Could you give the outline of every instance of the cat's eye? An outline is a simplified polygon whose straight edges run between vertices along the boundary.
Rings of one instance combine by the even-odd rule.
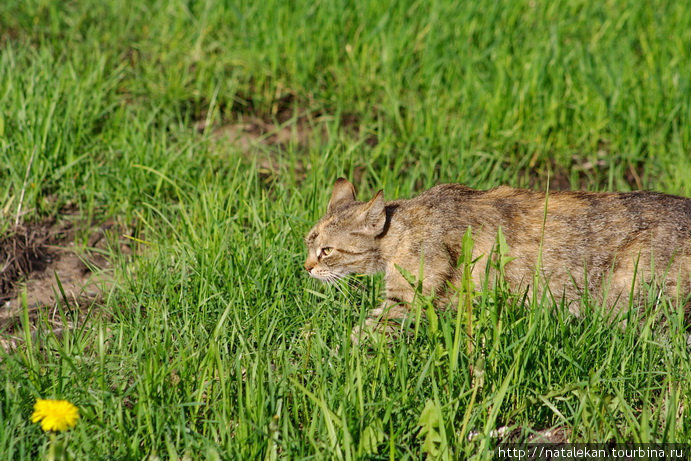
[[[325,247],[321,249],[321,256],[327,256],[331,254],[333,252],[333,248],[331,247]]]

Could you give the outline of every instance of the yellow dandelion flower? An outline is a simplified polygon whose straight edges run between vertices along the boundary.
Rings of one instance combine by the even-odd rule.
[[[64,400],[38,399],[34,406],[34,411],[31,417],[32,423],[41,422],[41,426],[44,431],[62,431],[75,426],[79,417],[79,412],[77,407],[68,401]]]

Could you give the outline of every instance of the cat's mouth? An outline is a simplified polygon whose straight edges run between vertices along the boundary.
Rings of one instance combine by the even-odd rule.
[[[332,283],[344,277],[347,275],[329,271],[329,272],[311,270],[310,272],[310,276],[324,282],[328,283]]]

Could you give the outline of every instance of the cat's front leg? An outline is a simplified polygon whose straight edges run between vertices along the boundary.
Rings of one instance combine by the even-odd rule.
[[[368,316],[364,321],[362,325],[355,326],[351,333],[351,340],[353,344],[357,344],[375,335],[383,335],[387,338],[399,334],[402,330],[408,310],[397,304],[391,304],[385,301],[381,306],[370,311]]]
[[[387,273],[385,280],[386,282],[386,297],[381,306],[370,311],[363,325],[354,327],[351,336],[352,342],[356,344],[364,339],[378,333],[388,336],[392,336],[401,332],[404,327],[404,322],[410,311],[410,307],[414,297],[414,290],[398,271]]]
[[[410,310],[410,304],[412,301],[413,296],[401,296],[401,294],[394,296],[387,293],[387,299],[377,308],[371,310],[368,316],[368,319],[391,320],[402,320],[406,318]]]

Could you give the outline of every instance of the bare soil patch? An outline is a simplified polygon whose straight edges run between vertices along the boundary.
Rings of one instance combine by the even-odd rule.
[[[557,190],[586,189],[595,185],[601,190],[607,188],[611,170],[617,166],[623,166],[623,179],[632,190],[643,190],[646,177],[645,165],[641,160],[633,161],[626,159],[616,159],[607,140],[602,139],[598,143],[598,148],[594,155],[572,155],[567,165],[557,163],[554,159],[538,162],[537,156],[533,158],[526,167],[519,171],[518,176],[519,184],[530,188],[544,190],[549,182],[549,190]],[[618,171],[615,176],[621,176]],[[575,187],[570,187],[573,181]]]
[[[549,189],[554,191],[578,189],[584,190],[596,184],[602,189],[606,187],[609,179],[609,174],[612,164],[600,156],[594,161],[587,160],[578,156],[573,156],[569,166],[564,166],[552,161],[539,167],[526,168],[520,171],[518,175],[519,183],[533,189],[544,189],[549,181]],[[623,179],[634,190],[642,190],[644,173],[642,164],[633,164],[629,163],[626,168]],[[574,187],[571,186],[572,178],[575,183]]]
[[[314,135],[314,130],[320,130],[320,135],[326,136],[326,131],[323,125],[317,126],[306,118],[299,118],[294,121],[280,122],[268,121],[252,115],[243,115],[236,120],[212,128],[211,136],[217,140],[235,145],[243,152],[247,153],[254,148],[261,146],[287,148],[291,143],[303,149],[308,147],[309,139]],[[196,128],[202,133],[205,129],[205,122],[200,122]]]
[[[377,135],[364,129],[360,117],[354,114],[331,114],[321,109],[316,108],[312,101],[307,100],[302,104],[296,95],[289,91],[273,99],[269,111],[260,109],[258,104],[250,98],[238,97],[238,103],[233,105],[229,115],[220,123],[210,125],[206,119],[198,119],[194,126],[197,132],[209,134],[216,143],[232,145],[245,155],[248,160],[255,161],[260,175],[268,182],[277,176],[282,166],[289,169],[300,178],[310,167],[305,156],[292,157],[288,162],[282,154],[290,148],[302,153],[313,147],[317,147],[328,143],[331,137],[344,135],[356,139],[362,139],[364,144],[374,147],[379,141]]]
[[[67,214],[58,219],[51,219],[32,224],[23,224],[12,228],[0,237],[0,344],[6,351],[15,347],[21,329],[24,293],[32,330],[36,330],[36,323],[39,316],[49,321],[56,331],[61,331],[65,326],[58,314],[58,303],[66,310],[78,310],[84,312],[103,299],[103,295],[113,284],[111,264],[107,257],[113,245],[120,245],[119,251],[125,254],[131,254],[129,243],[121,236],[126,235],[125,229],[114,221],[108,221],[96,226],[88,226],[77,214]],[[81,243],[74,243],[77,236],[81,239]]]

